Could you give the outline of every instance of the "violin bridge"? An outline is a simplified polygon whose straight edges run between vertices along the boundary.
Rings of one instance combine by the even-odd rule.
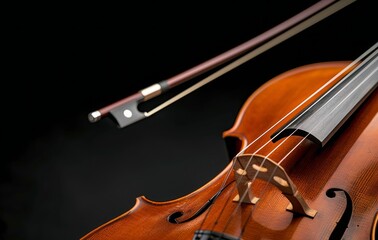
[[[275,162],[265,157],[258,155],[244,154],[246,155],[241,155],[236,158],[233,168],[237,186],[238,195],[235,196],[234,201],[252,204],[256,204],[258,202],[259,198],[252,196],[249,190],[250,188],[252,179],[258,178],[263,180],[269,182],[281,190],[282,194],[291,202],[286,209],[293,212],[313,218],[314,218],[317,212],[316,210],[310,208],[301,195],[283,168]]]

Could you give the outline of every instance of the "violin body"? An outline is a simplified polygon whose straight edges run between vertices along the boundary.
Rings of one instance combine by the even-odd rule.
[[[158,202],[142,197],[137,198],[135,206],[118,217],[100,226],[81,238],[82,240],[107,239],[165,239],[169,240],[186,239],[242,239],[246,240],[267,239],[376,239],[376,233],[378,202],[378,90],[374,91],[343,125],[323,148],[311,141],[299,136],[292,136],[273,143],[270,136],[286,122],[281,119],[285,116],[289,119],[297,114],[332,86],[331,84],[310,98],[308,102],[291,112],[295,108],[345,67],[349,62],[329,62],[302,66],[284,73],[268,81],[250,96],[240,111],[233,127],[223,133],[231,159],[249,144],[254,143],[242,154],[251,154],[267,157],[277,163],[284,159],[280,165],[286,172],[308,206],[317,212],[314,216],[306,216],[287,209],[291,202],[276,186],[262,179],[256,179],[249,187],[250,194],[259,197],[258,203],[245,203],[237,200],[238,192],[232,161],[216,176],[209,182],[197,190],[180,198],[164,202]],[[195,236],[196,231],[211,232],[208,236]]]

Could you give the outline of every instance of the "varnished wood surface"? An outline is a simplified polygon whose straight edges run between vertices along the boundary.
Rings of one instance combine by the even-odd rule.
[[[105,239],[192,239],[195,231],[200,229],[221,232],[246,240],[263,239],[329,239],[345,211],[350,211],[351,216],[344,234],[344,239],[369,239],[375,215],[378,208],[378,174],[378,149],[376,144],[378,140],[378,91],[374,92],[322,150],[310,141],[304,141],[292,153],[291,150],[302,138],[292,137],[268,144],[260,150],[261,145],[270,140],[270,135],[286,121],[281,122],[270,129],[273,125],[326,82],[346,65],[346,62],[331,62],[304,66],[284,73],[269,81],[255,92],[244,104],[233,127],[224,133],[224,138],[231,143],[230,146],[240,146],[229,151],[238,152],[243,147],[258,139],[246,152],[264,155],[278,162],[285,157],[283,165],[290,177],[307,203],[319,213],[313,218],[303,217],[286,210],[289,201],[275,188],[265,182],[255,181],[252,185],[252,192],[261,198],[257,205],[239,205],[231,199],[237,194],[232,172],[228,179],[227,174],[231,167],[231,163],[214,179],[196,191],[181,198],[165,202],[156,202],[143,197],[139,198],[133,208],[116,218],[104,224],[81,238],[82,240]],[[226,178],[227,186],[212,205],[203,213],[187,222],[220,188]],[[327,196],[326,191],[333,188],[341,189],[349,194],[353,205],[352,210],[346,210],[347,202],[343,192],[337,192],[334,198]],[[168,219],[173,213],[182,213],[182,216],[176,219],[178,223],[171,223]],[[305,104],[287,116],[290,117],[307,105]],[[278,149],[274,150],[283,141],[285,141]]]

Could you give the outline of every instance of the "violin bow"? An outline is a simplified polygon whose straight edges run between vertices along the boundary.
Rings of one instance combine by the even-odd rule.
[[[88,120],[91,122],[96,122],[105,117],[111,115],[121,129],[122,128],[148,117],[152,115],[199,88],[248,61],[271,48],[329,16],[347,6],[357,0],[322,0],[294,16],[265,32],[223,53],[187,70],[168,79],[161,81],[139,91],[129,96],[93,112],[88,114]],[[145,112],[141,112],[138,108],[139,104],[160,95],[178,85],[187,81],[238,57],[244,55],[205,78],[178,94],[149,111]]]

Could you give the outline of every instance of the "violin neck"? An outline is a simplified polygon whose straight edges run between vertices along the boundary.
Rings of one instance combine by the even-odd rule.
[[[366,55],[361,63],[344,77],[334,86],[314,102],[272,135],[272,140],[275,142],[284,137],[295,135],[305,137],[318,144],[324,146],[343,124],[375,89],[378,85],[378,54],[377,45],[376,43]]]

